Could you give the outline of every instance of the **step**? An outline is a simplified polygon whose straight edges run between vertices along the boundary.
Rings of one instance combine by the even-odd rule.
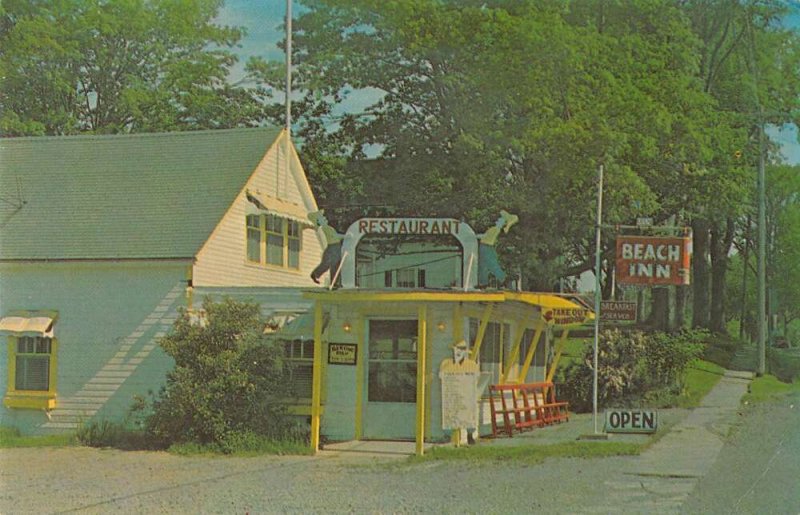
[[[63,409],[59,407],[50,413],[52,418],[72,417],[90,417],[97,413],[98,409]]]
[[[86,395],[85,392],[81,395],[77,395],[73,397],[65,398],[57,403],[60,406],[64,404],[74,404],[79,406],[82,405],[94,404],[104,402],[95,395]]]
[[[101,370],[102,372],[115,371],[127,371],[131,372],[135,370],[136,366],[131,365],[115,364],[106,364]]]
[[[48,422],[40,426],[44,428],[55,429],[78,429],[78,423],[68,422]]]
[[[102,369],[95,374],[95,378],[128,378],[131,374],[131,370],[106,370],[104,366],[104,369]]]
[[[97,375],[89,380],[86,386],[93,385],[110,384],[114,385],[118,385],[122,384],[127,376],[122,378],[118,377],[106,377],[102,376],[98,377]]]
[[[53,412],[59,412],[63,410],[74,410],[87,411],[89,410],[96,411],[103,407],[104,402],[98,402],[98,399],[96,399],[92,402],[81,403],[69,402],[70,401],[62,402],[57,402],[57,406]]]
[[[119,384],[86,384],[83,388],[82,395],[87,396],[96,396],[105,394],[110,396],[112,394],[119,388]]]
[[[88,420],[92,417],[89,415],[80,415],[82,416],[74,415],[57,416],[55,414],[51,416],[50,423],[73,423],[77,424]]]

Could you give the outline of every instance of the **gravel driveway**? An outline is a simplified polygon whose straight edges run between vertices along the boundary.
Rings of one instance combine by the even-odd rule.
[[[414,512],[521,513],[533,511],[572,512],[586,500],[603,493],[603,479],[614,473],[624,458],[597,460],[559,459],[534,467],[499,464],[472,465],[436,462],[413,465],[377,458],[363,458],[355,456],[320,457],[189,458],[154,452],[128,452],[82,448],[10,449],[0,451],[2,462],[0,508],[1,513],[61,513],[74,511],[84,513],[313,513],[334,512],[383,513]]]
[[[650,488],[657,477],[631,481],[630,469],[637,457],[619,457],[600,459],[552,459],[535,466],[505,463],[424,462],[410,465],[403,460],[369,457],[354,453],[324,454],[317,457],[183,457],[157,452],[129,452],[84,448],[0,449],[0,513],[250,513],[674,513],[729,512],[711,509],[737,493],[740,498],[755,475],[773,473],[786,484],[777,504],[757,497],[764,484],[737,505],[740,513],[756,513],[748,510],[758,505],[760,513],[800,513],[800,489],[795,489],[800,458],[797,436],[800,432],[798,412],[783,402],[735,412],[740,426],[726,442],[708,477],[691,483],[691,495],[671,504],[653,497],[675,478],[663,478],[659,488]],[[623,507],[608,511],[621,485],[631,485],[637,489],[626,493]],[[766,475],[761,483],[773,484],[776,480]],[[772,421],[764,439],[764,420]]]

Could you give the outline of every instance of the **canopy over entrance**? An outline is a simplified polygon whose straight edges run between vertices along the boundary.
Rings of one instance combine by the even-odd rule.
[[[480,355],[480,349],[489,326],[498,323],[506,327],[510,349],[504,359],[507,365],[498,379],[500,383],[524,382],[540,337],[554,328],[562,330],[556,350],[558,356],[570,328],[593,319],[593,314],[583,307],[561,296],[544,293],[501,291],[423,290],[385,290],[342,289],[309,291],[303,295],[314,302],[314,359],[312,385],[312,449],[318,450],[323,398],[327,398],[325,412],[334,411],[330,405],[333,392],[324,393],[323,377],[332,377],[322,369],[332,366],[324,359],[326,347],[348,345],[353,347],[355,387],[355,439],[360,439],[363,424],[362,417],[371,416],[365,407],[370,397],[364,394],[371,386],[363,384],[370,366],[367,333],[371,321],[389,318],[415,321],[416,335],[410,348],[416,363],[408,365],[416,374],[416,402],[409,404],[411,418],[416,411],[415,436],[417,452],[423,453],[425,439],[431,427],[430,417],[438,408],[431,409],[431,387],[436,388],[437,367],[454,342],[464,339],[471,340],[470,354],[473,360]],[[469,319],[479,325],[469,338]],[[323,327],[323,320],[330,315],[331,323],[326,331]],[[554,372],[555,359],[546,373],[550,378]],[[341,383],[337,395],[342,395]]]

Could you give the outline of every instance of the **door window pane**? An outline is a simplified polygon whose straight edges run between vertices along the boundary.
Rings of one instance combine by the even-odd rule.
[[[417,347],[417,320],[372,320],[370,326],[368,376],[368,401],[373,402],[389,402],[416,403]]]

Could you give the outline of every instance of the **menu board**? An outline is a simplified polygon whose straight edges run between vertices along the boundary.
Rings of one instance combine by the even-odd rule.
[[[455,363],[450,358],[441,362],[439,376],[441,380],[442,394],[442,429],[476,428],[478,415],[478,381],[480,374],[479,366],[475,361],[467,359],[460,363]]]

